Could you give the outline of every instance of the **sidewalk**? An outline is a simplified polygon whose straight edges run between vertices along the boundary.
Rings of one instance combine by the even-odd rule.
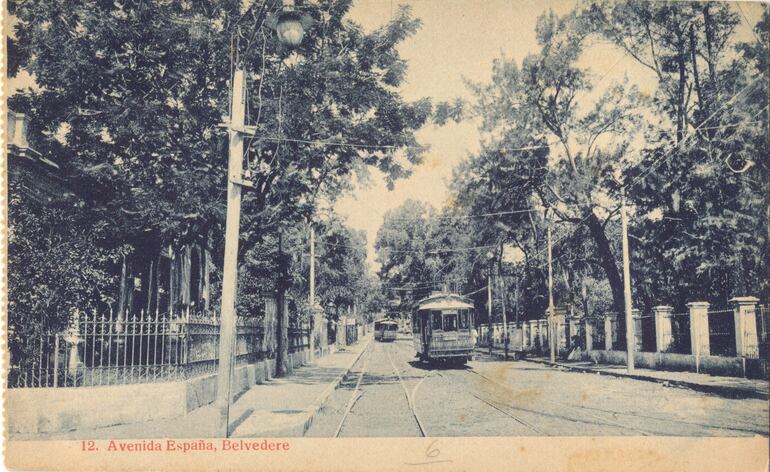
[[[298,437],[304,434],[321,406],[328,398],[362,354],[371,341],[371,333],[344,350],[316,359],[314,364],[297,368],[291,376],[255,385],[237,397],[230,408],[230,437]],[[216,431],[218,413],[213,403],[197,409],[182,417],[170,419],[120,425],[103,428],[38,435],[27,434],[11,436],[10,440],[64,439],[187,438],[220,437],[221,433]]]
[[[770,383],[766,380],[758,380],[734,377],[716,376],[691,372],[671,371],[666,371],[638,368],[631,374],[627,372],[626,367],[621,365],[599,364],[582,361],[566,361],[560,360],[555,363],[551,363],[548,357],[528,356],[521,360],[567,369],[571,371],[627,378],[644,381],[655,382],[670,386],[681,387],[730,398],[754,398],[764,400],[770,399]],[[503,349],[493,349],[493,356],[503,358]],[[488,349],[478,347],[476,350],[488,354]],[[514,357],[509,353],[510,359]]]

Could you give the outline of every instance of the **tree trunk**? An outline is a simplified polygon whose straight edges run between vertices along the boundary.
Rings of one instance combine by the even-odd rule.
[[[282,235],[279,234],[279,246],[278,263],[279,274],[277,286],[276,307],[277,329],[276,350],[276,377],[282,377],[288,374],[288,367],[287,363],[288,353],[288,314],[286,309],[285,296],[286,285],[285,282],[287,269],[283,255],[282,240]]]
[[[618,314],[618,340],[620,341],[625,339],[624,298],[623,282],[609,241],[607,238],[601,223],[595,214],[591,212],[587,222],[591,236],[597,246],[601,265],[604,271],[611,289],[613,301],[612,310]]]
[[[288,367],[287,363],[288,355],[288,315],[285,304],[285,291],[281,288],[277,291],[276,304],[276,329],[277,333],[276,340],[276,370],[275,377],[282,377],[288,375]]]
[[[684,134],[686,109],[685,100],[685,86],[687,80],[685,58],[686,53],[684,35],[681,31],[678,34],[678,40],[677,44],[678,48],[676,59],[678,67],[679,80],[677,96],[676,113],[677,117],[676,124],[676,140],[677,144],[682,141]]]

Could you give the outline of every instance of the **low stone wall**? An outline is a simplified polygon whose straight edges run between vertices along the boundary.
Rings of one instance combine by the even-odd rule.
[[[647,352],[636,352],[634,358],[636,367],[660,370],[699,372],[711,375],[767,379],[767,361],[760,359],[748,359],[733,357],[711,356],[700,356],[699,369],[696,369],[696,356],[685,354]],[[581,353],[581,360],[616,365],[627,365],[627,353],[623,351],[592,350]]]
[[[9,434],[64,432],[77,429],[95,428],[182,416],[195,409],[215,401],[217,374],[208,374],[183,381],[76,388],[13,388],[6,391],[6,407]],[[232,393],[236,395],[255,385],[270,379],[275,371],[275,361],[271,359],[235,368]],[[289,354],[288,363],[290,372],[309,361],[309,350],[304,350]]]

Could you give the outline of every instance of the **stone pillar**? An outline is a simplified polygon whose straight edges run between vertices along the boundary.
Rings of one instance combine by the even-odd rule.
[[[509,330],[511,331],[510,336],[509,350],[515,352],[520,352],[524,351],[523,345],[524,341],[523,332],[523,327],[518,324],[514,324],[512,328],[509,325]]]
[[[747,296],[749,297],[735,297],[729,300],[733,307],[734,313],[735,336],[736,342],[736,355],[739,357],[759,358],[756,311],[756,305],[759,299],[755,297]]]
[[[672,319],[673,307],[665,305],[653,307],[655,323],[656,341],[656,352],[667,352],[670,348],[673,342],[672,325]]]
[[[554,329],[556,338],[556,350],[557,354],[563,353],[568,351],[569,346],[566,329],[566,318],[564,314],[557,312],[554,317]]]
[[[605,350],[612,350],[614,344],[617,339],[617,329],[618,325],[617,320],[617,313],[605,313],[604,318],[605,344]]]
[[[347,346],[347,320],[348,320],[347,316],[342,320],[340,321],[339,332],[339,336],[340,342],[343,347]]]
[[[632,317],[634,325],[635,351],[636,352],[643,352],[643,338],[642,319],[640,311],[637,309],[632,309]]]
[[[585,346],[587,351],[593,350],[593,319],[589,317],[585,317],[587,318],[583,318],[584,331],[585,335]]]
[[[698,356],[710,355],[709,327],[708,314],[709,302],[691,302],[687,304],[689,311],[691,346],[691,354]]]
[[[522,350],[525,351],[529,350],[530,334],[530,324],[526,321],[521,322],[522,336]]]
[[[580,325],[580,320],[576,318],[571,316],[569,319],[569,348],[572,349],[579,345]],[[572,340],[576,340],[576,345],[573,345]]]
[[[527,322],[529,325],[529,331],[530,341],[529,339],[530,350],[535,351],[538,344],[538,320],[530,320]]]
[[[549,352],[550,347],[549,343],[548,334],[548,319],[539,319],[538,322],[538,332],[541,352],[544,353]]]

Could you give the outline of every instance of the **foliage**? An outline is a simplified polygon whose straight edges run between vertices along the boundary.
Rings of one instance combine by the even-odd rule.
[[[510,275],[504,292],[516,292],[523,300],[524,316],[538,316],[547,305],[545,233],[549,218],[553,220],[555,303],[573,303],[590,315],[609,310],[622,311],[622,280],[619,273],[619,180],[626,183],[629,197],[632,282],[636,306],[647,312],[658,303],[681,305],[696,298],[723,304],[732,296],[766,293],[767,211],[768,151],[766,133],[768,12],[755,27],[756,42],[737,44],[734,38],[739,12],[727,4],[677,2],[646,5],[630,2],[584,2],[563,18],[548,12],[537,21],[536,33],[541,49],[519,63],[503,57],[494,61],[492,78],[488,84],[468,84],[477,101],[463,106],[441,104],[444,121],[461,112],[481,119],[482,150],[463,161],[453,175],[451,209],[467,215],[490,215],[484,218],[471,218],[472,245],[511,245],[524,255],[520,265],[505,267],[501,249],[494,251],[499,273]],[[579,63],[584,50],[604,37],[656,75],[659,88],[648,100],[627,82],[604,84]]]
[[[381,266],[379,273],[386,296],[395,304],[394,308],[403,312],[409,312],[414,302],[427,295],[433,290],[464,289],[474,282],[470,278],[469,262],[474,256],[464,250],[469,247],[471,238],[462,219],[454,219],[449,212],[439,213],[429,205],[422,202],[408,200],[399,207],[386,213],[383,224],[378,232],[375,244],[377,259]]]
[[[66,327],[67,322],[79,309],[80,313],[101,310],[116,300],[117,278],[112,270],[129,248],[123,247],[105,247],[106,227],[88,225],[89,218],[81,211],[72,211],[77,203],[70,200],[54,201],[44,205],[33,201],[14,180],[9,186],[8,293],[8,307],[9,345],[13,360],[32,351],[42,335],[59,332]]]
[[[344,18],[350,7],[347,1],[323,2],[308,11],[317,20],[297,54],[280,48],[274,35],[261,27],[269,6],[266,2],[254,2],[241,12],[241,1],[219,2],[175,2],[128,4],[102,1],[90,7],[81,2],[25,2],[12,5],[17,19],[14,46],[20,67],[35,75],[38,88],[14,99],[14,103],[32,115],[34,124],[48,137],[37,142],[40,152],[67,155],[67,169],[79,184],[76,188],[104,210],[102,217],[123,225],[116,230],[121,236],[152,228],[166,238],[207,235],[207,230],[224,222],[225,154],[219,124],[228,111],[230,69],[234,60],[246,70],[249,91],[249,120],[258,130],[247,157],[256,189],[244,197],[244,240],[275,227],[278,222],[312,210],[319,186],[330,192],[344,188],[351,171],[363,171],[365,165],[377,166],[393,180],[408,172],[393,155],[401,147],[412,162],[418,161],[420,148],[412,135],[431,112],[428,102],[406,103],[392,90],[403,78],[403,63],[394,47],[419,26],[404,8],[388,25],[368,35]],[[300,143],[283,139],[315,140],[391,146],[378,149]],[[237,51],[237,58],[228,57],[227,51]]]
[[[303,7],[315,21],[297,50],[284,48],[264,22],[280,5],[265,1],[172,1],[158,2],[11,1],[9,8],[16,21],[9,45],[11,74],[24,70],[35,77],[36,87],[10,97],[9,106],[32,117],[34,147],[43,154],[62,157],[62,172],[91,211],[83,212],[83,227],[96,228],[116,244],[132,244],[137,235],[154,234],[162,245],[199,240],[214,250],[215,264],[220,265],[224,246],[225,198],[227,157],[226,130],[221,125],[229,113],[232,69],[241,66],[247,79],[247,121],[257,132],[248,142],[245,159],[248,176],[255,188],[243,194],[240,257],[247,262],[241,269],[240,311],[258,313],[262,294],[276,290],[277,234],[291,229],[312,214],[318,197],[333,198],[348,187],[352,173],[365,174],[369,165],[382,170],[390,183],[408,174],[410,165],[419,162],[422,149],[413,134],[428,118],[432,109],[427,99],[408,104],[395,90],[403,80],[406,66],[396,47],[420,27],[407,8],[401,8],[388,24],[368,34],[346,18],[352,3],[347,0],[325,0]]]
[[[655,72],[659,85],[655,104],[663,125],[651,129],[642,161],[629,170],[627,178],[632,184],[630,194],[637,207],[637,217],[632,229],[637,296],[647,309],[657,303],[669,303],[681,308],[688,301],[700,299],[723,305],[733,296],[765,294],[767,289],[767,207],[766,185],[768,180],[767,103],[768,11],[754,28],[756,41],[738,45],[733,37],[741,16],[734,5],[709,3],[686,3],[664,4],[652,9],[642,8],[634,2],[621,2],[614,5],[597,6],[593,16],[604,35],[630,54],[640,64]]]

